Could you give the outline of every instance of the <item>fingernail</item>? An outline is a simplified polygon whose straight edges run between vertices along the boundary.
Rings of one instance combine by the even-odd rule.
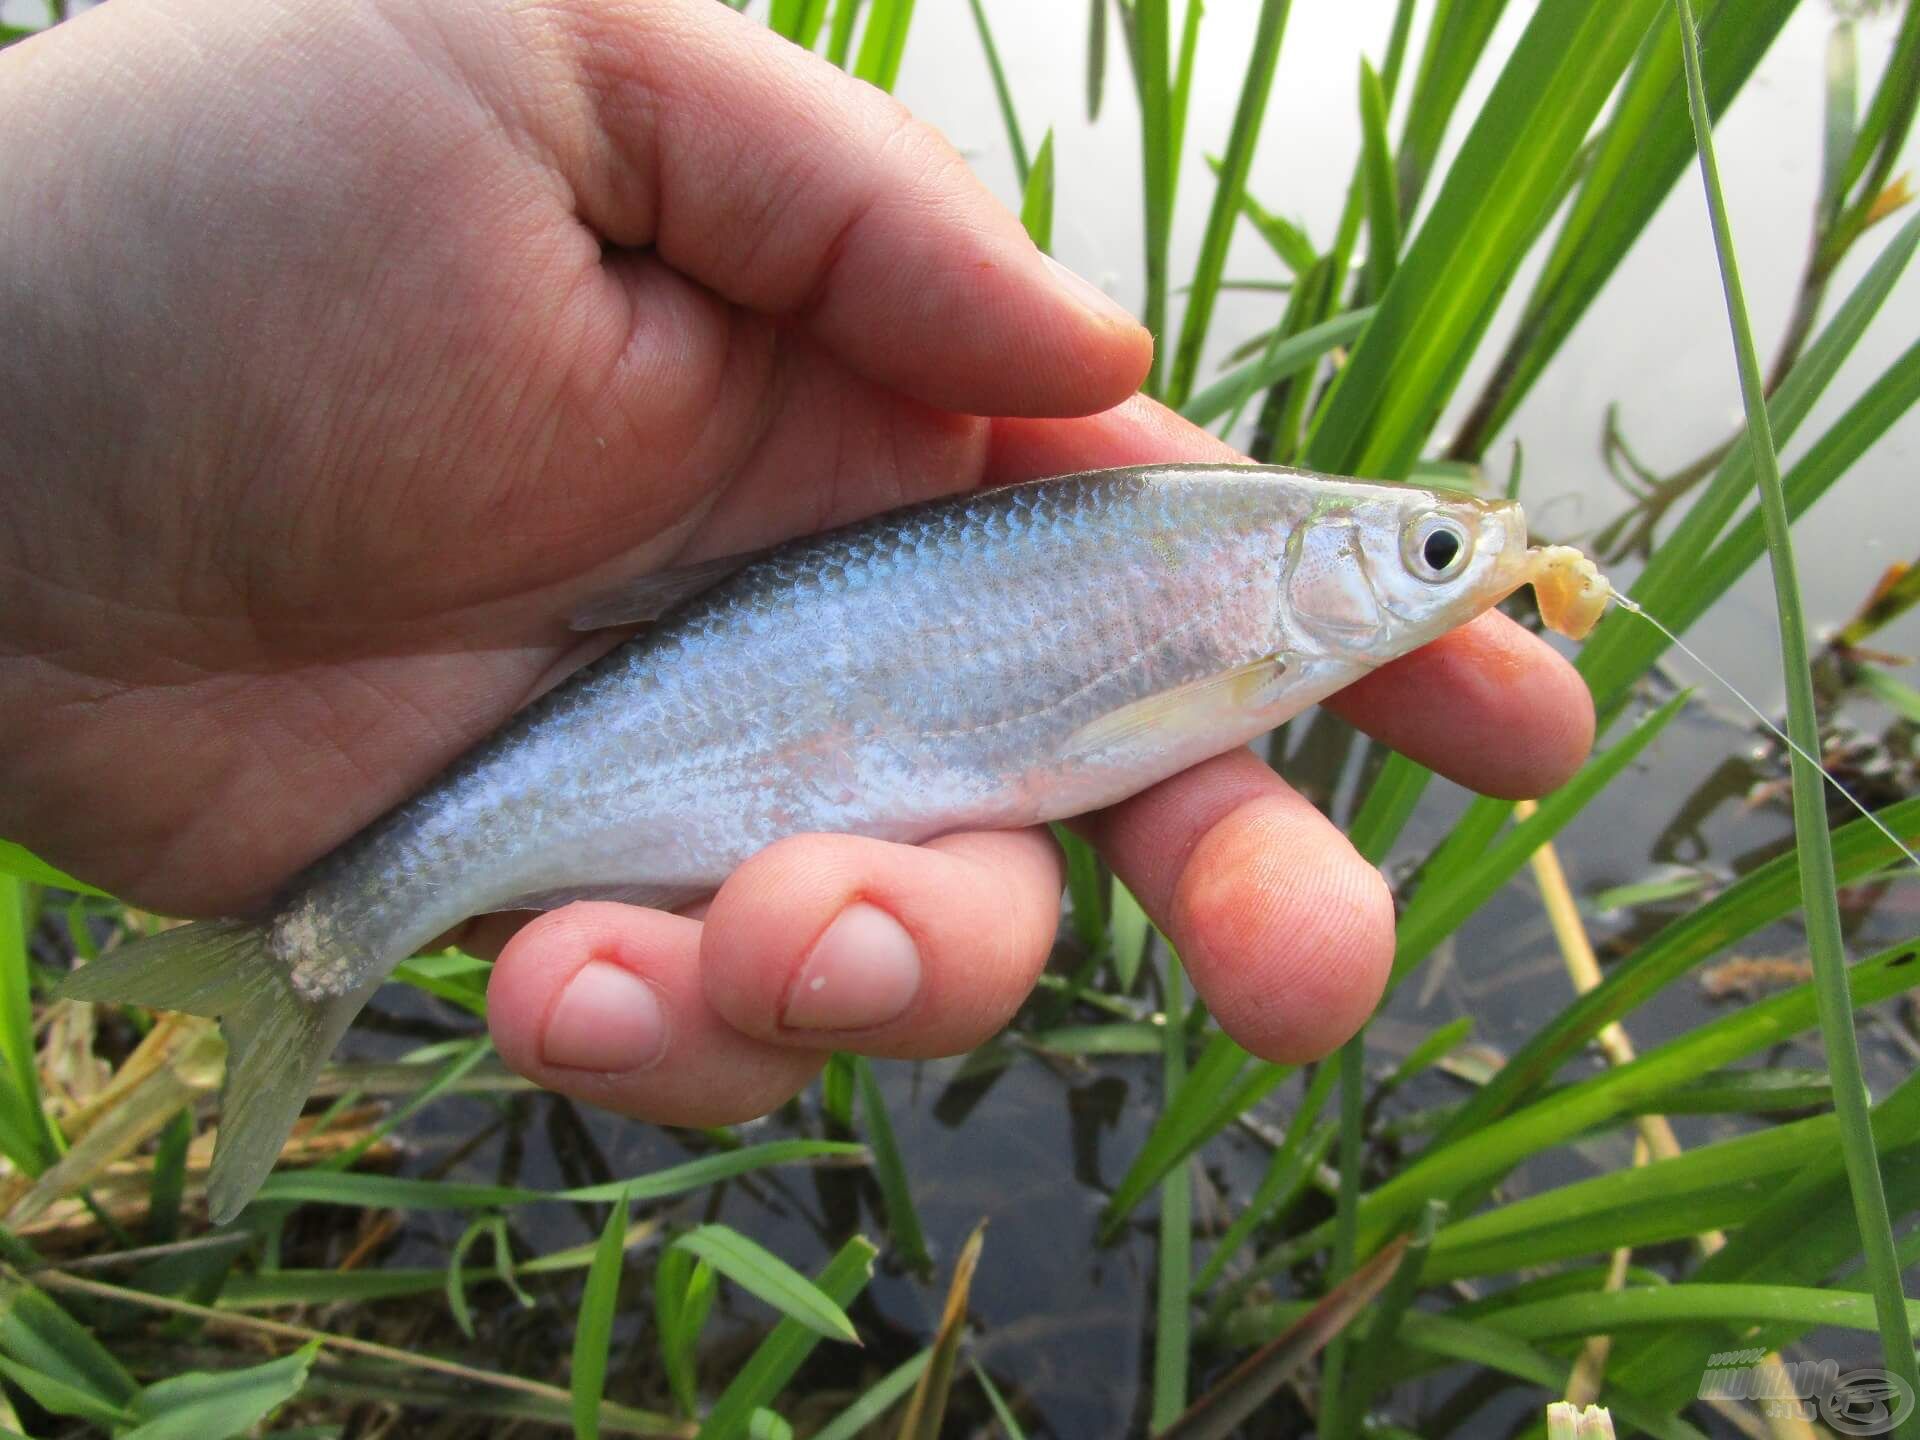
[[[667,1026],[663,1009],[653,988],[629,970],[605,961],[593,961],[582,967],[567,984],[549,1018],[543,1041],[543,1059],[549,1066],[604,1072],[624,1072],[643,1068],[658,1059],[665,1048]]]
[[[1118,301],[1085,277],[1070,269],[1051,256],[1043,254],[1043,258],[1051,269],[1062,288],[1072,295],[1077,301],[1104,321],[1123,323],[1130,327],[1137,327],[1140,321]]]
[[[850,906],[833,921],[805,961],[788,994],[781,1022],[788,1028],[833,1031],[866,1029],[898,1018],[912,1002],[920,983],[921,965],[916,943],[896,919],[877,907],[861,901]]]

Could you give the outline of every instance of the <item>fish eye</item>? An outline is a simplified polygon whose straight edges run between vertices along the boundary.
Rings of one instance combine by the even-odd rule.
[[[1472,537],[1460,523],[1446,516],[1428,515],[1417,520],[1406,530],[1404,556],[1409,569],[1420,579],[1434,584],[1456,577],[1465,567],[1472,553]]]

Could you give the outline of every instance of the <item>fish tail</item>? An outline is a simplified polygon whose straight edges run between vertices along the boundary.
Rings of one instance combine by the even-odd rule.
[[[232,919],[189,924],[118,948],[72,973],[56,991],[64,999],[131,1003],[218,1018],[228,1049],[218,1137],[207,1188],[214,1223],[226,1223],[241,1211],[268,1175],[334,1045],[370,995],[372,987],[338,996],[307,997],[297,991],[286,968],[269,949],[270,928]]]

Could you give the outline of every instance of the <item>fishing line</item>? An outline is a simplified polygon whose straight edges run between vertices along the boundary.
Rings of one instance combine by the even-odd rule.
[[[1623,609],[1639,617],[1651,625],[1704,670],[1742,705],[1770,732],[1788,747],[1791,752],[1812,765],[1854,809],[1899,850],[1916,869],[1920,871],[1920,857],[1871,811],[1850,793],[1822,762],[1799,745],[1731,682],[1669,628],[1642,607],[1618,591],[1614,591],[1609,598]]]

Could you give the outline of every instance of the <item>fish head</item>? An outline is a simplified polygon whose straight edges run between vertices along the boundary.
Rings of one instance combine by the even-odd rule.
[[[1336,487],[1319,501],[1291,544],[1284,596],[1294,629],[1323,653],[1339,659],[1378,664],[1416,648],[1485,611],[1519,587],[1527,579],[1527,524],[1519,504],[1415,487],[1354,484]]]

